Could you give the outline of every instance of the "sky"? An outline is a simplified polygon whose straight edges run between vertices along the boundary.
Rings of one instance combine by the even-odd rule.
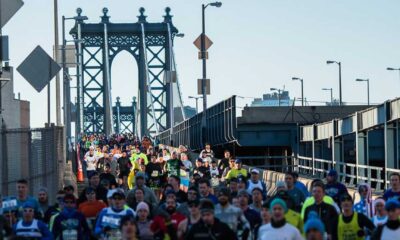
[[[367,103],[366,83],[354,81],[358,78],[370,78],[371,103],[379,103],[400,96],[400,78],[398,72],[387,71],[386,67],[400,67],[399,31],[400,27],[400,0],[337,0],[333,1],[317,0],[222,0],[223,4],[221,8],[210,7],[206,8],[206,33],[214,43],[209,50],[209,59],[207,63],[207,74],[211,81],[211,94],[208,98],[210,106],[233,95],[243,96],[251,103],[251,98],[260,97],[271,88],[284,88],[290,91],[290,97],[301,98],[300,82],[292,81],[292,77],[304,78],[304,96],[311,102],[318,104],[331,99],[329,93],[320,89],[333,87],[334,97],[338,99],[338,68],[334,65],[327,65],[325,60],[333,60],[342,62],[343,101],[350,103]],[[194,106],[194,101],[187,96],[197,95],[197,79],[201,77],[201,61],[197,59],[197,50],[193,43],[201,31],[201,4],[209,1],[193,0],[59,0],[59,16],[73,17],[77,7],[81,7],[89,22],[99,22],[103,6],[108,8],[111,22],[116,23],[137,22],[138,8],[145,7],[148,22],[162,22],[165,7],[170,6],[173,17],[173,24],[186,36],[175,40],[175,55],[184,103]],[[3,34],[10,37],[10,65],[16,68],[37,45],[41,46],[51,55],[54,42],[53,7],[53,0],[24,0],[25,4],[3,29]],[[120,96],[123,104],[128,106],[133,95],[137,94],[137,67],[132,57],[126,54],[116,57],[111,70],[112,78],[112,97]],[[46,120],[46,90],[37,93],[18,72],[14,71],[15,80],[14,93],[21,93],[21,98],[31,102],[31,127],[43,127]],[[55,122],[54,93],[54,78],[52,84],[52,121]],[[66,28],[73,27],[71,21]]]

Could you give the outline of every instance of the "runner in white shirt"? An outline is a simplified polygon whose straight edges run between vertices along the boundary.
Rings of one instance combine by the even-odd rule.
[[[89,180],[91,176],[92,176],[94,172],[96,172],[97,165],[98,159],[95,153],[94,152],[94,148],[95,147],[91,146],[88,153],[85,154],[84,160],[86,164],[87,176]]]

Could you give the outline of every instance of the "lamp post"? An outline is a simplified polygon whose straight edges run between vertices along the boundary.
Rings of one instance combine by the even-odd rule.
[[[301,78],[296,77],[292,77],[292,80],[295,80],[293,81],[297,80],[301,82],[301,96],[302,106],[304,106],[304,92],[303,83],[303,79]]]
[[[198,101],[201,97],[202,99],[202,96],[190,96],[187,98],[191,99],[195,99],[196,105],[196,115],[198,112]]]
[[[391,71],[398,71],[399,73],[399,79],[400,77],[400,68],[397,68],[387,67],[386,70]]]
[[[281,93],[283,90],[276,88],[270,88],[270,91],[277,91],[278,93],[278,106],[281,106],[281,100],[280,102],[281,94]]]
[[[342,75],[341,70],[341,62],[328,60],[326,63],[329,65],[330,64],[334,64],[334,63],[338,64],[339,68],[339,104],[341,107],[343,103],[342,102],[342,88],[341,73]]]
[[[368,107],[370,104],[370,98],[369,83],[369,79],[356,79],[356,81],[361,82],[367,82],[367,97]]]
[[[66,35],[65,24],[67,20],[83,21],[89,19],[85,16],[68,17],[62,16],[62,40],[61,55],[63,74],[63,104],[64,108],[63,109],[64,118],[65,134],[67,145],[70,146],[71,141],[72,137],[71,116],[71,89],[70,84],[71,78],[68,71],[67,62],[66,48],[67,44]],[[66,151],[67,155],[67,159],[71,159],[71,154],[68,147],[67,147]],[[72,42],[77,43],[80,39],[75,40],[70,41]]]
[[[330,91],[331,105],[332,107],[333,103],[333,89],[331,88],[322,88],[322,90],[326,91]]]
[[[206,58],[205,31],[205,9],[209,6],[217,7],[221,7],[223,3],[219,2],[212,2],[214,3],[202,4],[202,25],[201,44],[201,48],[202,70],[202,89],[203,105],[202,126],[202,137],[203,143],[205,143],[207,139],[206,138],[206,117],[207,103],[206,84],[206,80],[207,76],[206,71]]]

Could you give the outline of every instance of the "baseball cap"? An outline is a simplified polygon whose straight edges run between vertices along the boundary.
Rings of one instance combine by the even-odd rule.
[[[391,199],[387,201],[385,205],[386,212],[387,211],[391,211],[397,209],[399,209],[400,207],[400,203],[399,201],[394,199]]]
[[[33,202],[29,201],[27,201],[27,202],[23,204],[23,209],[29,208],[34,209],[35,208]]]
[[[236,158],[235,163],[241,164],[243,162],[239,159],[237,159]]]
[[[112,195],[112,198],[115,198],[117,196],[121,196],[119,197],[125,198],[125,194],[123,190],[121,189],[115,189],[115,191]]]
[[[255,168],[254,167],[251,171],[251,173],[258,174],[259,174],[259,170]]]

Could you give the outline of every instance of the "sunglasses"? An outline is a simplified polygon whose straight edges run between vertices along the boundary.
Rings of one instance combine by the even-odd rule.
[[[32,209],[24,209],[24,212],[29,213],[31,213],[35,211]]]
[[[117,196],[112,199],[116,200],[123,200],[125,198],[118,196]]]
[[[65,204],[74,204],[76,202],[72,201],[64,201]]]
[[[94,192],[90,192],[85,194],[89,195],[94,195],[96,193]]]

